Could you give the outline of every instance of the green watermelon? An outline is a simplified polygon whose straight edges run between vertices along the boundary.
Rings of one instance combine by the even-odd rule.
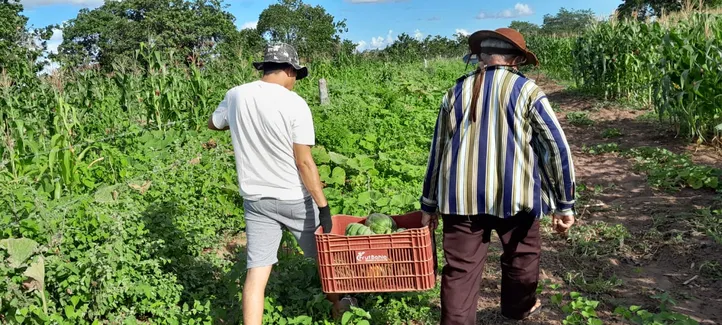
[[[368,227],[364,225],[361,225],[357,234],[357,236],[368,235],[374,235],[375,233]]]
[[[345,235],[348,236],[356,236],[369,235],[373,235],[374,233],[370,228],[362,224],[358,223],[350,223],[346,228]]]
[[[394,232],[398,228],[395,222],[390,216],[380,213],[372,213],[366,218],[365,225],[369,227],[374,233],[379,234],[389,234]]]
[[[352,223],[346,226],[345,235],[348,236],[355,236],[358,232],[359,228],[364,225],[357,223]]]

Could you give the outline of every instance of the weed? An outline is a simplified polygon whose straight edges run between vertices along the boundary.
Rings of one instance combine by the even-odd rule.
[[[601,144],[590,147],[583,146],[582,151],[586,153],[595,155],[599,155],[607,153],[620,152],[619,144],[615,143],[609,143],[605,144]]]
[[[605,256],[616,254],[625,248],[625,240],[631,236],[627,229],[622,224],[611,225],[605,222],[599,221],[595,221],[590,224],[581,225],[574,228],[570,231],[569,238],[574,247],[574,252],[581,255],[594,257]]]
[[[660,148],[643,147],[633,149],[625,153],[625,156],[634,158],[636,170],[646,172],[651,185],[661,189],[669,190],[687,186],[695,189],[708,188],[717,190],[722,188],[722,182],[719,181],[722,176],[722,171],[708,166],[694,164],[687,155],[674,154],[668,150]]]
[[[569,112],[566,116],[570,124],[577,126],[589,126],[594,124],[594,121],[590,119],[587,112]]]
[[[553,295],[551,298],[553,304],[561,308],[566,316],[562,322],[565,325],[601,325],[602,321],[598,317],[596,309],[599,305],[599,301],[591,300],[588,299],[577,292],[570,292],[569,297],[570,301],[567,304],[563,304],[565,296],[561,293]]]
[[[659,313],[654,313],[641,308],[641,306],[631,306],[626,308],[620,306],[615,309],[614,313],[617,315],[634,324],[643,325],[698,325],[699,323],[688,316],[669,310],[669,305],[675,305],[676,303],[673,299],[669,297],[668,293],[662,293],[664,294],[651,296],[660,301],[659,309]]]
[[[706,276],[712,279],[718,280],[722,279],[722,267],[718,261],[706,261],[701,264],[699,268],[701,273]]]
[[[602,136],[604,138],[614,138],[623,136],[622,132],[619,129],[615,128],[608,128],[603,131]]]
[[[605,278],[600,275],[589,280],[580,272],[567,272],[566,279],[569,284],[584,292],[596,294],[608,293],[612,292],[623,284],[622,280],[613,275],[609,278]]]

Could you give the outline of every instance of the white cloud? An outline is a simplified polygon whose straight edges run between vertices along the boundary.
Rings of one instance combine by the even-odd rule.
[[[479,13],[476,17],[478,19],[505,19],[521,17],[533,15],[535,13],[528,4],[518,3],[512,8],[503,10],[495,14],[488,13],[483,11]]]
[[[372,37],[371,42],[361,41],[357,42],[357,46],[356,51],[361,52],[367,50],[383,49],[394,42],[393,31],[389,30],[385,38],[384,36]]]
[[[368,45],[367,42],[362,40],[357,43],[356,51],[360,52],[366,49]]]
[[[533,10],[531,8],[528,4],[524,4],[518,3],[515,6],[515,11],[521,16],[529,16],[533,14]]]
[[[424,35],[419,29],[416,29],[414,33],[414,38],[419,41],[423,39]]]
[[[39,75],[46,74],[51,74],[57,70],[61,66],[56,62],[52,61],[48,61],[48,64],[45,66],[43,68],[40,72],[38,72]]]
[[[468,30],[464,29],[456,29],[455,32],[455,34],[459,34],[463,36],[469,36],[471,34]]]
[[[244,29],[255,29],[257,26],[258,21],[251,21],[244,23],[241,27],[242,31]]]
[[[380,48],[384,46],[385,41],[383,37],[379,36],[380,37],[373,37],[371,41],[370,47],[373,48]]]
[[[40,63],[46,63],[46,64],[42,71],[38,72],[38,74],[50,74],[59,68],[59,64],[56,62],[48,58],[48,54],[57,54],[59,45],[63,42],[63,33],[62,29],[52,29],[53,33],[50,39],[46,41],[46,51],[36,60]],[[35,39],[35,42],[38,49],[40,49],[42,45],[42,40],[38,39]]]
[[[48,40],[47,45],[47,51],[50,53],[57,53],[58,48],[61,43],[62,43],[63,39],[63,31],[60,29],[53,29],[53,33],[52,37]]]
[[[34,7],[38,7],[50,5],[74,5],[84,7],[93,7],[102,5],[104,1],[102,0],[20,0],[22,5],[30,8]]]

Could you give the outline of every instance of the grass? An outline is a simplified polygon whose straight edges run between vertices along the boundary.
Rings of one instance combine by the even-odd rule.
[[[567,113],[566,117],[570,124],[577,126],[589,126],[594,124],[594,121],[589,118],[589,114],[586,112],[570,112],[568,113]]]
[[[622,132],[617,128],[607,128],[609,129],[605,129],[602,133],[602,137],[606,139],[612,138],[616,138],[621,137],[623,136]]]

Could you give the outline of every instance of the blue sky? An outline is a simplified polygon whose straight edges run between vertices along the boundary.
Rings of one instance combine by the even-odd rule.
[[[599,16],[608,17],[622,0],[596,0],[592,1],[562,0],[479,1],[461,0],[304,0],[309,4],[322,6],[338,20],[345,18],[349,31],[343,37],[360,44],[359,49],[383,48],[403,33],[422,38],[429,35],[453,36],[456,32],[467,33],[482,29],[493,29],[507,26],[513,20],[523,20],[541,24],[544,14],[555,14],[562,7],[569,9],[591,9]],[[61,23],[76,16],[79,9],[84,7],[93,8],[102,4],[104,0],[20,0],[25,6],[25,15],[29,17],[29,24],[36,27]],[[225,4],[229,5],[228,11],[236,17],[236,23],[239,28],[254,26],[260,14],[267,6],[277,2],[273,0],[226,0]],[[57,30],[49,45],[52,51],[62,40],[62,32]]]

